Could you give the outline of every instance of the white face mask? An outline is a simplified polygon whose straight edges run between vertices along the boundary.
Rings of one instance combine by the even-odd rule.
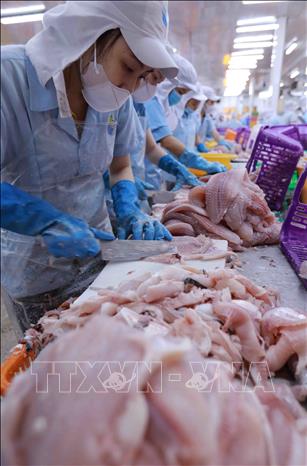
[[[80,67],[82,86],[83,86],[82,93],[88,105],[98,112],[109,112],[118,109],[126,102],[130,95],[130,91],[115,86],[108,78],[101,64],[97,64],[96,57],[96,43],[94,49],[94,60],[89,63],[85,72],[82,72],[81,63],[81,58],[80,61]]]
[[[137,102],[144,102],[151,99],[155,94],[156,90],[156,86],[149,83],[145,81],[145,82],[140,85],[133,93],[133,99]]]

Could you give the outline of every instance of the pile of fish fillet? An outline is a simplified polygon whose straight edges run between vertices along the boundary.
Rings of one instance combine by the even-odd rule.
[[[181,196],[172,203],[165,205],[157,205],[154,209],[154,215],[159,218],[174,236],[195,236],[202,234],[218,239],[228,240],[231,248],[238,251],[245,247],[268,244],[276,244],[279,240],[280,226],[277,222],[274,215],[270,210],[264,196],[263,191],[250,178],[246,170],[237,169],[212,176],[206,185],[197,187],[190,191],[186,190],[186,196]]]
[[[302,312],[281,306],[275,291],[257,285],[236,271],[226,268],[207,273],[171,265],[159,272],[130,277],[116,288],[97,289],[94,297],[83,302],[70,304],[69,308],[51,311],[41,318],[37,326],[29,330],[26,337],[40,346],[34,374],[29,370],[15,378],[3,404],[2,452],[4,465],[170,465],[243,465],[306,465],[307,417],[302,404],[307,395],[307,316]],[[62,361],[79,363],[69,368]],[[61,376],[62,391],[58,388]],[[53,371],[55,376],[46,376]]]

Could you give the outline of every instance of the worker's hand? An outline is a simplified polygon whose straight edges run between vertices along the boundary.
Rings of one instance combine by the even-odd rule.
[[[205,171],[210,174],[226,171],[226,167],[218,162],[210,162],[196,153],[185,150],[179,157],[180,162],[189,167]]]
[[[223,139],[219,141],[218,145],[225,147],[230,151],[233,149],[233,144],[232,144],[224,139]]]
[[[185,185],[193,187],[197,186],[202,184],[195,175],[189,172],[189,171],[185,166],[172,156],[170,154],[166,154],[166,155],[160,158],[158,166],[163,170],[175,176],[176,178],[176,182],[174,190],[178,190]]]
[[[117,235],[119,239],[125,239],[129,238],[136,240],[172,240],[172,237],[168,230],[157,220],[145,214],[140,210],[139,210],[124,217],[117,218]]]
[[[50,253],[57,257],[64,257],[71,258],[75,257],[82,258],[98,254],[100,250],[100,246],[96,238],[107,240],[111,240],[115,239],[112,234],[95,229],[91,229],[87,223],[80,219],[72,216],[61,211],[48,202],[32,195],[8,183],[1,183],[1,227],[8,230],[22,235],[37,236],[41,235]]]
[[[209,149],[204,145],[206,144],[200,143],[197,146],[198,153],[199,152],[204,153],[208,153],[209,151]]]
[[[141,200],[147,200],[147,195],[146,190],[153,190],[155,189],[154,186],[149,183],[148,183],[137,177],[135,177],[135,183],[138,194],[138,198]]]
[[[117,220],[117,235],[119,239],[126,239],[130,237],[136,240],[172,240],[172,236],[164,226],[160,222],[145,214],[140,210],[137,192],[135,184],[129,180],[121,180],[115,184],[112,188],[113,205]]]
[[[100,252],[100,245],[97,239],[107,241],[116,239],[113,234],[93,228],[90,228],[87,223],[77,218],[72,217],[68,215],[63,215],[51,226],[41,233],[50,254],[56,257],[75,258],[83,258],[95,256]]]
[[[206,162],[209,164],[206,170],[208,174],[212,174],[219,173],[227,171],[227,168],[222,164],[218,162]]]

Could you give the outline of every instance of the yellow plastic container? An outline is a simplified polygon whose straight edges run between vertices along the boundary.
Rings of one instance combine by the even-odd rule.
[[[211,141],[206,141],[205,144],[208,149],[211,149],[217,146],[217,142],[215,141],[213,141],[209,140]]]
[[[237,156],[237,155],[229,153],[217,153],[212,152],[208,153],[200,153],[199,155],[201,156],[210,162],[218,162],[222,164],[228,169],[232,169],[231,161],[238,157]],[[197,176],[203,176],[207,174],[207,172],[206,171],[190,168],[190,172]]]

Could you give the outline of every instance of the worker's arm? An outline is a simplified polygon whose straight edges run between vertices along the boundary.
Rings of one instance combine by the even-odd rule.
[[[178,157],[185,151],[185,147],[183,143],[175,137],[171,135],[170,135],[163,138],[159,141],[163,148],[175,155],[177,157]]]
[[[218,132],[216,129],[217,128],[213,128],[211,132],[212,134],[212,136],[217,143],[220,143],[223,139],[223,138]]]
[[[218,132],[214,126],[211,130],[212,137],[213,137],[218,144],[218,145],[224,147],[222,148],[226,148],[226,152],[229,151],[231,151],[233,148],[233,144],[232,144],[228,141],[225,140]],[[225,149],[224,150],[225,152]]]
[[[119,239],[126,239],[130,237],[136,240],[171,240],[172,237],[166,228],[159,222],[153,218],[145,214],[141,211],[136,187],[130,163],[130,159],[128,155],[114,157],[109,169],[110,173],[110,179],[111,191],[113,202],[113,207],[116,215],[117,223],[117,235]]]
[[[189,170],[174,157],[163,150],[155,141],[152,134],[150,129],[148,129],[146,135],[146,156],[152,163],[156,165],[161,169],[170,174],[176,177],[176,182],[175,189],[178,189],[185,185],[194,187],[201,184],[196,177],[189,172]]]
[[[125,156],[122,156],[114,157],[111,164],[109,168],[110,174],[110,183],[111,187],[115,185],[118,182],[122,180],[129,180],[133,182],[134,178],[131,166],[130,159],[129,155]]]

